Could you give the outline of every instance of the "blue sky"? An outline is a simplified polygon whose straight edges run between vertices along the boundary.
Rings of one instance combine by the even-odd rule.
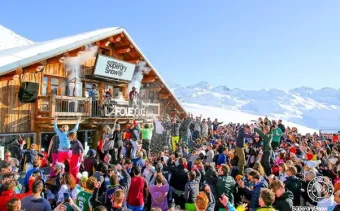
[[[170,80],[185,85],[190,85],[204,80],[213,85],[224,85],[231,88],[256,89],[269,88],[289,89],[302,86],[306,86],[315,88],[328,87],[340,88],[339,78],[340,70],[340,1],[336,0],[321,1],[317,0],[247,0],[242,1],[220,0],[207,1],[177,0],[161,0],[121,1],[109,0],[85,1],[76,0],[40,1],[36,0],[26,1],[13,0],[1,2],[0,24],[11,29],[17,33],[34,41],[40,41],[52,39],[106,27],[121,26],[127,30],[148,58],[166,80]]]

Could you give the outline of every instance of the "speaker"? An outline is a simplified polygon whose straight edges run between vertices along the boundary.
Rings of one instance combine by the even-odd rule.
[[[39,89],[39,83],[31,82],[22,82],[20,87],[18,96],[19,100],[23,103],[30,103],[35,102],[38,95]]]

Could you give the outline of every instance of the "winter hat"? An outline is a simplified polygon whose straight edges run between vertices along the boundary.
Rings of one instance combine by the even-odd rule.
[[[163,169],[163,164],[159,162],[159,163],[156,164],[155,168],[157,172],[161,172]]]
[[[248,174],[252,171],[254,170],[251,168],[246,168],[245,171],[246,174]]]
[[[78,179],[82,182],[86,182],[88,178],[88,173],[89,172],[85,171],[81,173],[79,171],[77,175],[76,175]]]
[[[279,153],[286,153],[286,151],[282,148],[280,148],[279,151]]]
[[[94,157],[96,156],[96,151],[94,149],[90,149],[87,154],[89,155],[87,156]]]
[[[241,175],[237,175],[236,178],[236,180],[241,179],[244,177]]]
[[[311,160],[305,162],[305,163],[310,169],[315,168],[322,162],[320,160],[314,161],[309,161]]]
[[[59,162],[58,161],[55,165],[55,168],[59,170],[63,170],[65,167],[65,165],[63,163]]]
[[[308,153],[307,156],[307,160],[311,161],[312,159],[313,161],[313,154],[312,153]]]

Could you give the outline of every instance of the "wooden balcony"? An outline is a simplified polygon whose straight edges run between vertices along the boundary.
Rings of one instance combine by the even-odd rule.
[[[152,119],[160,115],[160,104],[154,103],[146,103],[142,105],[134,106],[129,106],[127,102],[121,102],[113,100],[92,101],[92,98],[61,96],[53,95],[51,96],[39,96],[36,102],[36,116],[35,120],[37,124],[42,124],[47,125],[52,124],[54,117],[58,116],[59,121],[63,121],[64,124],[71,124],[75,123],[79,116],[83,118],[81,119],[89,124],[104,124],[104,122],[108,123],[113,120],[118,118],[122,120],[141,119]],[[98,120],[102,120],[99,123]]]

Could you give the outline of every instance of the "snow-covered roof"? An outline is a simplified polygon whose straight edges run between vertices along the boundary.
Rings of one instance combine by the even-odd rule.
[[[100,29],[75,35],[58,39],[42,42],[38,42],[31,44],[19,47],[12,48],[3,50],[0,50],[0,76],[10,72],[20,67],[24,67],[37,62],[53,57],[94,42],[102,40],[115,35],[119,34],[123,32],[136,49],[142,56],[151,68],[157,75],[159,79],[165,86],[169,91],[171,91],[165,82],[157,71],[152,65],[136,44],[129,35],[124,28],[118,27],[108,28]],[[185,111],[175,96],[174,98],[182,109]]]
[[[39,42],[24,46],[7,49],[0,51],[0,76],[14,70],[20,67],[24,67],[33,63],[56,56],[71,50],[78,48],[87,44],[95,42],[123,32],[124,30],[123,28],[116,27],[112,28],[107,28],[79,34],[72,36],[62,38],[43,42]]]

